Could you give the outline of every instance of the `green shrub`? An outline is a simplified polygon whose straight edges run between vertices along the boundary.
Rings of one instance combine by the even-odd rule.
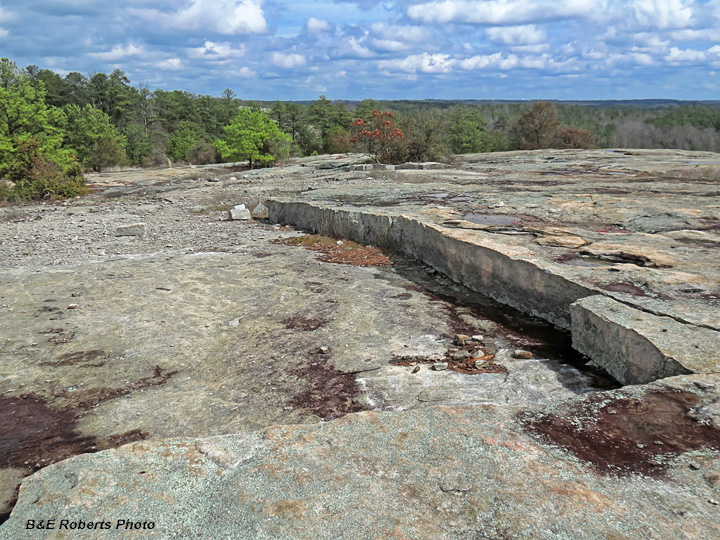
[[[41,143],[35,139],[30,139],[25,141],[18,141],[16,150],[11,160],[0,169],[0,174],[13,182],[15,187],[6,189],[6,200],[62,199],[86,194],[88,192],[81,166],[75,161],[65,168],[41,153]]]

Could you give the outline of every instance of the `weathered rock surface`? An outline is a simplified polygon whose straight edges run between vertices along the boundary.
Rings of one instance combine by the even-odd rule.
[[[541,411],[525,411],[512,407],[436,407],[393,413],[364,412],[320,425],[275,426],[258,432],[201,439],[175,439],[141,442],[93,455],[79,456],[46,468],[24,482],[16,511],[0,531],[1,538],[38,538],[38,533],[24,528],[27,519],[60,519],[110,522],[114,528],[119,518],[154,522],[154,529],[142,532],[144,538],[192,538],[200,535],[215,538],[293,539],[384,538],[433,539],[589,539],[608,538],[672,540],[717,538],[720,533],[719,508],[711,503],[720,493],[707,479],[720,472],[720,440],[717,426],[693,418],[720,397],[720,378],[701,379],[717,386],[699,389],[693,377],[681,377],[653,385],[587,395]],[[72,531],[72,538],[137,538],[138,531]],[[45,538],[70,538],[66,532],[56,531]]]
[[[570,171],[562,153],[504,153],[500,168],[480,167],[498,162],[490,156],[471,158],[459,169],[437,179],[422,171],[404,171],[395,176],[404,183],[313,190],[293,198],[270,200],[270,220],[396,249],[428,264],[474,290],[561,327],[572,328],[570,305],[588,296],[604,295],[656,316],[658,321],[670,317],[693,332],[702,329],[706,361],[700,365],[693,357],[696,351],[675,348],[677,363],[695,365],[687,370],[646,368],[645,375],[623,377],[624,382],[644,382],[669,374],[713,370],[720,361],[720,237],[715,232],[720,226],[720,207],[715,203],[717,180],[697,172],[700,164],[716,155],[684,152],[647,152],[629,155],[608,151],[583,152]],[[616,346],[598,340],[608,332],[586,328],[584,334],[598,334],[581,349],[601,365],[607,364],[604,349]],[[667,340],[662,324],[651,325],[652,318],[645,318],[644,334],[652,340]],[[632,364],[632,350],[615,347],[616,364]],[[671,174],[646,169],[650,166],[678,168]],[[584,318],[585,327],[596,319]],[[682,341],[680,333],[669,337]]]
[[[282,179],[280,169],[253,172],[235,184],[220,173],[226,187],[206,187],[207,170],[197,178],[168,179],[161,169],[155,181],[148,171],[110,173],[94,184],[106,189],[86,199],[0,210],[4,235],[0,250],[5,265],[0,273],[0,411],[0,433],[17,434],[0,442],[0,515],[9,509],[20,477],[74,454],[109,448],[137,440],[220,435],[279,424],[311,423],[366,409],[411,409],[431,404],[502,403],[531,406],[605,387],[606,383],[567,364],[565,353],[554,352],[557,334],[531,320],[508,312],[406,258],[394,257],[392,266],[364,267],[322,263],[314,252],[273,242],[300,234],[277,226],[227,219],[227,207],[239,201],[256,201],[270,183],[289,192],[307,187],[303,176]],[[538,351],[538,361],[526,364],[506,361],[508,374],[473,375],[425,370],[415,374],[390,362],[397,357],[412,356],[441,361],[457,333],[483,334],[484,346],[498,352],[528,346]],[[115,227],[142,221],[152,233],[142,237],[115,237]],[[312,181],[337,184],[336,176]],[[315,178],[316,171],[296,167]]]
[[[12,507],[16,483],[30,472],[11,520],[0,527],[0,538],[102,538],[105,532],[54,531],[44,536],[22,529],[23,519],[156,519],[155,531],[107,532],[108,537],[353,538],[712,538],[718,536],[720,473],[718,462],[718,386],[713,345],[719,325],[717,181],[703,177],[703,164],[718,156],[691,152],[538,152],[466,156],[452,169],[353,170],[363,156],[305,158],[282,168],[238,172],[238,166],[114,172],[90,177],[98,192],[81,200],[0,209],[0,337],[0,504]],[[571,303],[651,345],[652,353],[698,373],[607,393],[608,382],[579,364],[566,335],[479,296],[444,277],[443,273],[566,328],[573,327]],[[364,240],[384,244],[384,234],[413,257],[430,262],[439,272],[397,255],[390,266],[360,267],[323,262],[319,253],[276,242],[299,234],[284,227],[228,219],[227,211],[240,201],[249,209],[268,199],[293,203],[308,229],[341,236],[354,231]],[[117,227],[143,222],[151,233],[141,237],[114,236]],[[688,354],[684,346],[702,334],[705,345]],[[659,368],[652,359],[649,378],[677,373]],[[617,350],[602,350],[610,370]],[[432,363],[448,364],[448,370],[432,371]],[[453,359],[463,347],[474,355]],[[610,318],[606,304],[621,309]],[[457,334],[473,337],[455,344]]]
[[[623,384],[645,383],[671,376],[690,373],[720,373],[720,338],[717,332],[707,328],[681,323],[667,316],[661,317],[638,310],[605,296],[593,296],[582,299],[571,306],[573,343],[576,349],[593,357],[594,361]]]
[[[121,226],[116,229],[116,236],[133,236],[144,237],[147,232],[145,223],[135,223],[137,224],[125,225]]]

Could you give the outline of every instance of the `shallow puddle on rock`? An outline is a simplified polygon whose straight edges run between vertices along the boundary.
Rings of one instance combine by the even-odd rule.
[[[518,216],[499,214],[467,213],[464,217],[465,220],[480,225],[508,225],[519,224],[522,219]]]

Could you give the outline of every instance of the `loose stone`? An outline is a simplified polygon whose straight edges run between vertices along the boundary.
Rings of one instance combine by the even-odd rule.
[[[144,237],[146,234],[146,223],[138,223],[119,227],[116,230],[115,236],[131,236]]]
[[[229,210],[229,220],[248,220],[252,219],[252,215],[250,211],[246,208],[244,204],[237,205]]]
[[[529,351],[522,350],[518,349],[518,350],[513,351],[512,356],[517,359],[529,359],[533,357],[533,354]]]
[[[435,371],[440,371],[445,370],[449,367],[447,362],[437,362],[432,365],[432,369]]]
[[[263,203],[259,203],[252,212],[252,217],[258,219],[267,219],[269,215],[268,213],[268,209]]]
[[[465,342],[470,339],[469,336],[462,334],[456,334],[454,338],[454,344],[460,346],[466,345],[465,344]]]

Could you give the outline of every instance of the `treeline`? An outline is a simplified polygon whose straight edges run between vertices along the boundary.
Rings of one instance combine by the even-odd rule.
[[[562,124],[591,132],[595,139],[595,146],[602,148],[660,148],[720,152],[720,102],[688,103],[659,100],[638,100],[618,102],[590,102],[582,105],[573,103],[555,102],[550,103]],[[487,123],[490,130],[499,131],[510,138],[515,149],[523,149],[513,130],[517,121],[523,113],[534,105],[526,102],[486,102],[467,105],[479,111]],[[456,101],[389,101],[380,103],[382,107],[399,113],[420,108],[448,110],[457,105]]]
[[[85,191],[84,171],[116,166],[166,166],[174,162],[205,164],[228,160],[246,160],[254,165],[267,165],[291,156],[364,151],[377,161],[447,161],[454,154],[501,151],[513,149],[614,147],[637,148],[676,148],[720,152],[720,106],[709,104],[633,107],[625,103],[616,106],[511,102],[462,103],[449,101],[376,101],[369,98],[360,102],[332,101],[323,96],[312,102],[254,102],[241,100],[228,88],[218,97],[134,86],[122,70],[85,76],[75,71],[64,76],[33,66],[22,69],[6,58],[0,61],[0,200],[74,196]]]

